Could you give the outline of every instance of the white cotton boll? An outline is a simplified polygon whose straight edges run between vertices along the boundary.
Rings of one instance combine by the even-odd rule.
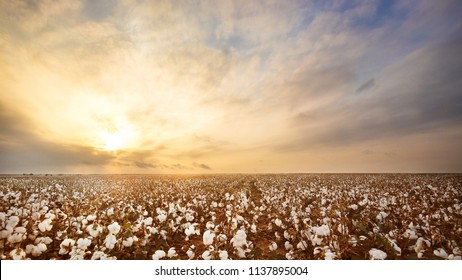
[[[430,248],[431,245],[429,241],[421,237],[416,241],[415,250],[415,252],[418,253],[424,253],[422,252],[426,250],[426,248]]]
[[[92,260],[105,260],[107,259],[107,255],[104,252],[100,251],[95,251],[92,256],[91,259]]]
[[[398,256],[401,256],[401,249],[395,242],[391,241],[390,242],[392,245],[395,251]]]
[[[41,255],[43,251],[47,250],[45,246],[45,250],[42,251],[38,246],[36,246],[29,244],[32,246],[29,248],[31,251],[32,256],[37,257]],[[28,251],[26,247],[26,252]],[[43,243],[42,245],[44,245]]]
[[[87,219],[83,219],[81,222],[83,226],[87,225],[88,224],[88,220]]]
[[[252,224],[251,227],[251,232],[253,233],[257,233],[257,228],[255,224]]]
[[[110,234],[117,235],[115,234],[119,233],[121,227],[120,226],[118,223],[119,222],[115,222],[113,223],[107,227]]]
[[[134,238],[130,237],[125,240],[123,240],[122,245],[125,247],[131,247],[133,243],[133,239]]]
[[[37,249],[41,252],[43,252],[47,250],[47,248],[46,244],[42,243],[40,243],[37,245]]]
[[[86,250],[91,244],[91,239],[87,238],[79,238],[77,241],[77,246],[79,249]]]
[[[18,225],[19,221],[19,217],[17,216],[10,216],[7,222],[7,225],[12,228],[16,227]]]
[[[26,240],[26,236],[23,234],[15,233],[11,235],[8,238],[8,242],[12,244],[18,243],[24,240],[25,238]]]
[[[316,228],[315,231],[316,231],[316,235],[321,236],[328,236],[330,234],[330,230],[328,225],[323,225],[321,226]]]
[[[87,225],[86,229],[89,234],[93,237],[96,238],[102,231],[102,227],[98,225],[96,226],[93,224],[92,224],[88,226]]]
[[[334,260],[336,256],[337,255],[328,249],[325,253],[324,259],[327,260]]]
[[[0,233],[0,239],[4,239],[8,237],[10,234],[7,230],[1,230]]]
[[[204,260],[211,260],[212,256],[211,257],[210,251],[207,250],[203,252],[201,256]]]
[[[318,236],[320,235],[314,235],[316,236],[312,236],[311,241],[312,241],[312,245],[314,246],[319,245],[321,245],[323,241],[322,237]]]
[[[313,255],[316,255],[321,253],[322,252],[322,248],[320,247],[315,247],[313,251]]]
[[[294,258],[293,251],[289,251],[289,252],[285,254],[286,259],[289,260],[293,260]]]
[[[104,243],[105,241],[104,245],[105,243],[106,248],[111,249],[113,249],[114,248],[116,243],[117,243],[117,240],[115,236],[111,233],[109,233],[106,237]]]
[[[288,250],[288,251],[293,249],[293,245],[288,241],[286,241],[284,245],[286,250]]]
[[[151,227],[149,231],[150,231],[151,234],[157,234],[158,233],[158,229],[155,227]]]
[[[354,204],[350,205],[349,208],[353,210],[357,210],[358,209],[358,205]]]
[[[275,235],[276,240],[280,240],[281,238],[281,237],[277,231],[276,230]]]
[[[233,245],[233,247],[238,248],[239,248],[247,244],[246,238],[247,236],[244,230],[238,230],[232,241]]]
[[[193,259],[195,256],[195,254],[193,250],[194,250],[195,246],[193,244],[188,250],[186,253],[189,259]]]
[[[145,219],[144,218],[143,222],[145,226],[149,226],[152,225],[153,221],[153,218],[151,217],[149,217]]]
[[[173,247],[169,249],[167,255],[169,258],[177,257],[178,256],[174,247]]]
[[[223,250],[224,251],[219,251],[219,256],[220,260],[228,260],[228,252]]]
[[[283,236],[284,234],[284,238],[288,240],[292,239],[291,238],[291,237],[290,233],[286,230],[285,229]]]
[[[60,247],[59,254],[62,255],[66,254],[71,251],[72,248],[75,244],[75,240],[71,239],[65,239],[61,242]]]
[[[166,254],[163,250],[158,250],[152,255],[152,259],[154,260],[158,260],[163,258],[167,255]]]
[[[245,250],[240,247],[239,247],[237,248],[236,249],[236,253],[239,258],[244,258],[246,257],[246,253]]]
[[[107,213],[107,216],[112,216],[114,213],[114,208],[109,208],[106,213]]]
[[[388,215],[388,214],[382,211],[382,212],[379,213],[376,217],[377,221],[379,222],[383,222]]]
[[[269,250],[271,251],[275,251],[278,247],[276,242],[272,241],[272,242],[269,246]]]
[[[52,228],[52,220],[50,219],[45,219],[45,220],[40,223],[39,223],[38,227],[41,232],[43,232],[50,231]]]
[[[434,256],[435,255],[441,258],[446,259],[448,258],[448,254],[446,252],[443,248],[439,248],[439,249],[434,250],[433,254],[434,252]]]
[[[27,232],[26,228],[24,227],[16,227],[14,231],[15,233],[24,234]]]
[[[161,215],[160,213],[157,217],[157,219],[161,222],[165,222],[167,218],[167,215],[163,213]]]
[[[387,255],[384,251],[374,248],[372,248],[369,252],[370,258],[373,260],[382,260],[386,259]]]
[[[86,221],[94,221],[96,219],[96,215],[90,215],[92,214],[88,215],[86,219],[88,220]]]
[[[205,246],[210,245],[212,244],[214,240],[215,234],[213,233],[209,230],[208,229],[205,233],[204,231],[203,238],[203,242]]]
[[[213,229],[215,226],[213,222],[209,221],[208,223],[207,221],[206,228],[209,229]]]
[[[282,221],[281,220],[277,218],[277,220],[276,218],[274,222],[276,226],[281,227],[282,225]]]
[[[307,241],[301,241],[297,244],[296,248],[297,246],[297,249],[303,250],[307,249],[308,245],[306,242]]]
[[[20,260],[25,259],[26,255],[26,252],[20,248],[12,250],[9,254],[10,256],[13,260]]]
[[[30,254],[35,246],[33,244],[29,244],[27,245],[25,250],[26,254]]]

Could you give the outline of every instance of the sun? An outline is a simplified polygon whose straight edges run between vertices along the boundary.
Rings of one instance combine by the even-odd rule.
[[[101,137],[103,141],[104,144],[103,149],[109,151],[114,151],[118,150],[122,148],[126,145],[127,139],[125,138],[127,138],[123,133],[119,132],[109,133],[111,132],[103,132]]]
[[[116,129],[112,129],[101,132],[99,136],[100,140],[100,146],[103,150],[110,151],[115,151],[119,150],[126,149],[133,145],[137,137],[135,131],[129,126],[120,126]]]

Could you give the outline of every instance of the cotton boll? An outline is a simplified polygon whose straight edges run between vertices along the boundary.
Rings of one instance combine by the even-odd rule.
[[[167,255],[169,258],[177,257],[178,256],[176,252],[175,247],[174,249],[173,247],[169,249]]]
[[[149,226],[152,225],[153,221],[153,218],[151,217],[149,217],[145,219],[144,218],[143,222],[145,226]]]
[[[388,214],[382,211],[382,212],[379,213],[376,217],[377,221],[379,222],[383,222],[388,215]]]
[[[308,245],[306,242],[307,241],[301,241],[297,244],[296,248],[297,246],[297,249],[303,250],[307,249]]]
[[[106,247],[107,248],[109,249],[113,249],[114,248],[116,243],[117,243],[117,240],[114,234],[110,233],[106,236],[104,243]]]
[[[75,243],[75,240],[71,239],[65,239],[61,242],[60,247],[59,254],[62,255],[66,254],[70,252]]]
[[[158,250],[152,255],[152,259],[154,260],[158,260],[163,258],[167,255],[166,254],[163,250]]]
[[[11,234],[6,230],[1,230],[0,233],[0,239],[4,239],[9,238],[7,237]]]
[[[85,250],[90,246],[92,241],[90,240],[92,239],[86,238],[79,238],[77,241],[77,247],[80,249]]]
[[[211,260],[212,258],[211,253],[210,255],[210,251],[207,250],[203,252],[201,256],[204,260]]]
[[[332,252],[332,251],[328,249],[325,253],[324,258],[326,260],[334,260],[336,256],[336,254]]]
[[[328,236],[330,234],[330,230],[328,225],[322,225],[322,226],[315,228],[316,235],[321,236]]]
[[[157,217],[157,218],[159,221],[160,222],[165,222],[167,218],[167,215],[163,213],[161,215],[160,213]]]
[[[86,220],[90,222],[95,220],[96,219],[96,215],[90,215],[92,214],[88,215],[86,219],[88,219]]]
[[[350,205],[349,208],[353,210],[357,210],[358,209],[358,205],[354,204]]]
[[[236,234],[233,238],[232,241],[233,247],[238,248],[239,248],[247,244],[246,238],[247,236],[244,230],[238,230]]]
[[[448,258],[448,254],[446,252],[443,248],[439,248],[439,249],[434,250],[433,254],[434,252],[434,256],[435,255],[441,258],[446,259]]]
[[[275,223],[276,226],[281,227],[282,225],[282,221],[279,219],[275,219],[274,223]]]
[[[276,242],[273,241],[269,246],[269,250],[271,251],[275,251],[278,247]]]
[[[194,248],[194,245],[192,245],[188,250],[187,252],[186,252],[189,259],[193,259],[195,255],[194,250],[193,252]]]
[[[228,252],[223,250],[224,251],[219,251],[219,256],[220,260],[227,260],[228,258]]]
[[[125,247],[131,247],[133,243],[133,239],[134,238],[130,237],[125,240],[123,240],[122,245]]]
[[[386,259],[387,255],[384,251],[374,248],[372,248],[369,252],[370,258],[373,260],[382,260]]]
[[[293,249],[293,245],[288,241],[286,241],[284,245],[285,245],[285,249],[288,250],[288,251]]]
[[[26,239],[26,235],[17,233],[13,233],[15,234],[10,235],[7,240],[8,240],[9,243],[13,244],[21,242],[25,239]]]
[[[93,237],[96,238],[102,231],[103,230],[101,226],[92,224],[88,226],[87,225],[86,229],[89,234]]]
[[[209,221],[208,223],[207,221],[206,228],[208,229],[212,229],[216,226],[215,225],[213,222]]]
[[[119,233],[121,227],[120,226],[118,223],[119,222],[115,222],[113,223],[107,227],[110,234],[117,235],[115,234]]]
[[[47,246],[43,243],[39,243],[37,246],[37,249],[41,252],[43,252],[47,250]]]
[[[213,234],[210,230],[206,230],[208,231],[204,232],[203,237],[203,241],[204,245],[211,245],[213,242],[215,236],[214,232]]]
[[[26,252],[20,248],[16,248],[18,249],[14,249],[9,253],[10,257],[14,260],[20,260],[25,259],[26,255]]]
[[[104,260],[108,259],[107,255],[104,252],[100,251],[95,251],[92,256],[91,259],[92,260]]]
[[[255,224],[252,224],[251,227],[251,232],[253,233],[257,233],[257,228]]]
[[[43,232],[50,231],[52,228],[52,220],[50,219],[45,219],[45,220],[40,223],[39,223],[38,227],[41,232]]]

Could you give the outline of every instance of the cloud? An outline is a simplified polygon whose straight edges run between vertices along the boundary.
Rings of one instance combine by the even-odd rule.
[[[152,164],[143,162],[138,162],[138,161],[134,163],[136,167],[137,166],[139,168],[145,169],[148,168],[156,168],[157,166]]]
[[[207,165],[202,163],[198,163],[194,162],[193,165],[195,167],[203,169],[210,170],[211,168],[211,167]]]
[[[360,86],[356,91],[356,93],[360,93],[364,91],[366,91],[374,87],[375,85],[375,78],[374,80],[373,78],[369,80]]]

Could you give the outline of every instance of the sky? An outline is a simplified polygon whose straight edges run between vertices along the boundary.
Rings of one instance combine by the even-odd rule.
[[[38,1],[18,1],[0,0],[0,173],[170,173],[407,172],[462,172],[462,7],[459,0],[341,1],[145,1],[138,0]]]

